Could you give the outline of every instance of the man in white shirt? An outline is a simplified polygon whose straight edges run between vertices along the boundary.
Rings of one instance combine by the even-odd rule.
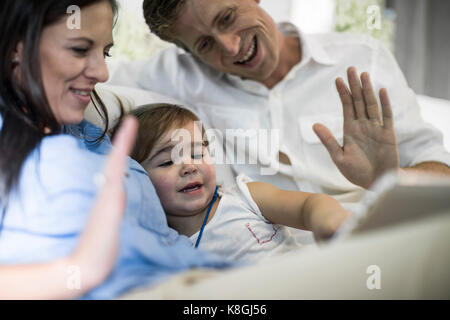
[[[247,159],[257,159],[257,163],[237,163],[231,159],[235,173],[244,173],[255,180],[267,181],[281,188],[326,193],[334,196],[343,203],[355,203],[376,178],[389,169],[418,170],[450,176],[450,156],[443,146],[441,133],[422,120],[414,93],[408,86],[393,56],[375,40],[361,36],[342,34],[304,35],[292,23],[276,25],[269,15],[259,6],[259,0],[144,0],[144,15],[151,30],[161,38],[174,43],[181,48],[171,47],[149,60],[117,68],[111,75],[111,84],[132,85],[158,92],[181,100],[193,108],[210,125],[226,134],[227,129],[242,129],[246,132],[265,130],[279,134],[279,142],[262,155],[260,148],[252,148],[256,135],[248,134],[250,148],[237,146],[237,153],[245,153]],[[369,73],[375,90],[388,88],[391,104],[385,90],[379,93],[383,111],[380,115],[367,73],[361,76],[362,86],[355,69],[349,65]],[[350,91],[341,78],[336,81],[341,102],[332,81],[347,72]],[[227,139],[227,151],[234,150],[233,139]],[[389,104],[392,108],[395,131],[391,124]],[[264,174],[263,168],[275,169],[272,175]]]

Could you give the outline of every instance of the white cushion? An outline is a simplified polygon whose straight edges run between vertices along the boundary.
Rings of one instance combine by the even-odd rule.
[[[450,125],[449,127],[450,119],[450,101],[448,100],[441,99],[429,97],[430,96],[417,95],[418,102],[421,108],[421,113],[423,117],[426,122],[430,123],[440,130],[443,134],[443,139],[444,145],[450,153]]]
[[[164,96],[154,92],[130,87],[100,84],[96,86],[96,90],[102,99],[107,109],[110,122],[110,128],[114,126],[120,115],[120,106],[118,98],[119,98],[125,108],[125,112],[128,112],[141,105],[155,103],[171,103],[180,105],[184,104],[172,98]],[[95,109],[91,101],[85,112],[85,119],[102,128],[104,127],[103,121]]]

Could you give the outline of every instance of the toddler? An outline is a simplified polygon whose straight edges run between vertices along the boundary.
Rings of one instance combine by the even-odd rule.
[[[208,143],[202,129],[198,126],[199,120],[191,111],[172,104],[152,104],[139,107],[130,113],[138,118],[139,126],[136,143],[131,156],[145,168],[156,190],[166,214],[169,226],[191,239],[195,246],[223,256],[227,259],[253,261],[300,247],[285,226],[312,231],[316,239],[326,239],[332,235],[349,214],[336,200],[327,195],[281,190],[265,182],[253,182],[246,176],[241,174],[236,179],[236,185],[228,190],[216,186],[216,174],[208,150]],[[181,156],[177,162],[173,156],[174,149],[192,151]],[[173,135],[180,132],[188,139],[174,141]]]

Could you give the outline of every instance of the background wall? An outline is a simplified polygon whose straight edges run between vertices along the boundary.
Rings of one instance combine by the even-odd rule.
[[[335,30],[335,14],[336,0],[295,0],[282,0],[278,1],[270,0],[261,0],[260,5],[268,12],[269,12],[276,22],[283,21],[291,21],[295,23],[306,33],[327,32]]]
[[[446,99],[450,99],[450,1],[446,0],[392,0],[387,2],[388,6],[394,9],[397,15],[396,23],[395,46],[395,55],[411,87],[418,93]]]

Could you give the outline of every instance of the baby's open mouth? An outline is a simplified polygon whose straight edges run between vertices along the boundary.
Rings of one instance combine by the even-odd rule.
[[[179,191],[180,192],[186,193],[194,191],[199,189],[203,186],[201,184],[197,183],[192,183],[194,184],[189,184]]]

